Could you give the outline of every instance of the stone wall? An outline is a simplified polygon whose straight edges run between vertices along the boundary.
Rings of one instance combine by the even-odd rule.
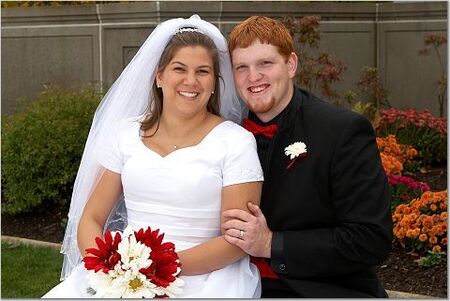
[[[438,112],[436,83],[439,75],[439,65],[435,56],[420,57],[416,54],[423,45],[423,38],[425,33],[439,33],[447,35],[447,2],[409,2],[376,3],[272,1],[150,1],[143,2],[51,7],[10,8],[2,10],[2,68],[1,72],[2,88],[2,113],[12,113],[15,99],[22,97],[32,98],[47,84],[56,84],[68,87],[79,87],[86,84],[102,84],[107,88],[112,84],[146,38],[159,23],[167,19],[177,17],[188,17],[195,13],[218,26],[226,36],[235,25],[251,15],[265,15],[278,18],[288,15],[298,17],[309,15],[321,15],[321,49],[342,60],[347,67],[343,81],[336,86],[340,92],[356,88],[355,84],[364,66],[378,67],[383,82],[389,91],[392,105],[402,108],[413,107],[420,109],[429,108],[435,116]],[[447,53],[445,49],[443,64],[447,67]]]

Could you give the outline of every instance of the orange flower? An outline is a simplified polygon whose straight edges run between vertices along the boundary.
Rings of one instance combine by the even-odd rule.
[[[403,166],[401,162],[396,158],[382,152],[380,154],[383,168],[386,174],[400,175],[403,169]]]
[[[405,238],[406,234],[406,233],[405,229],[401,229],[396,232],[396,236],[400,239],[401,239]]]
[[[438,253],[441,252],[441,247],[438,245],[436,245],[432,248],[432,252]]]
[[[438,236],[439,235],[444,235],[446,233],[447,229],[447,224],[441,223],[439,226]]]
[[[431,200],[433,196],[433,192],[429,191],[427,191],[423,193],[420,199],[421,201],[425,203],[429,202],[430,198]]]
[[[411,223],[413,223],[418,219],[418,215],[417,213],[413,211],[413,213],[412,211],[410,215],[409,213],[409,218],[411,221]]]
[[[417,150],[411,147],[411,149],[410,147],[407,151],[407,157],[410,158],[414,157],[418,154]]]
[[[432,211],[436,211],[437,209],[437,208],[436,204],[432,204],[431,203],[430,208]]]
[[[411,229],[410,229],[406,231],[406,237],[410,238],[414,238],[415,236],[415,231]]]
[[[439,232],[436,226],[434,226],[430,229],[429,230],[429,235],[433,236],[437,235],[438,231]]]
[[[433,223],[433,221],[431,217],[429,216],[428,216],[424,219],[423,224],[429,228],[431,228]]]
[[[398,213],[395,213],[393,216],[393,221],[396,222],[401,220],[402,215]]]
[[[420,229],[419,228],[415,228],[414,231],[414,235],[415,237],[419,236],[420,232]]]
[[[421,235],[420,233],[419,240],[419,241],[424,242],[428,239],[427,235],[423,233]]]
[[[406,206],[406,204],[404,208],[403,206],[402,213],[405,214],[409,214],[411,212],[411,208]]]
[[[423,234],[424,233],[427,233],[432,229],[426,226],[423,226],[422,229]]]
[[[432,244],[436,244],[437,243],[437,239],[436,236],[431,236],[429,239],[429,243]]]

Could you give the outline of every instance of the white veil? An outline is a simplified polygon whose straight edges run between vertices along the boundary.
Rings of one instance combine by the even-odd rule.
[[[219,52],[220,74],[223,80],[220,84],[220,113],[226,119],[240,123],[242,118],[242,111],[245,107],[241,103],[236,94],[226,40],[217,27],[205,21],[201,20],[199,16],[195,15],[188,19],[177,18],[166,21],[157,26],[141,47],[135,56],[109,90],[102,100],[94,115],[93,122],[87,140],[74,186],[65,235],[61,251],[64,255],[64,261],[60,280],[64,280],[81,261],[81,256],[77,244],[77,229],[79,220],[85,205],[103,169],[97,161],[98,151],[114,132],[116,127],[121,119],[143,115],[153,99],[152,94],[152,87],[160,57],[169,40],[180,28],[189,27],[197,28],[202,33],[212,38]],[[122,198],[111,213],[104,229],[111,229],[118,230],[123,229],[126,224],[126,209]]]

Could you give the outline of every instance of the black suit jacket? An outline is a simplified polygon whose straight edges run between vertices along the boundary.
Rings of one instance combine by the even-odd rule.
[[[386,177],[382,167],[373,129],[369,121],[361,115],[329,104],[299,89],[295,89],[293,98],[287,108],[275,119],[280,128],[272,140],[257,135],[258,151],[265,175],[261,204],[261,208],[266,217],[270,229],[274,232],[271,265],[282,281],[299,297],[386,297],[386,293],[380,284],[373,267],[384,260],[391,248],[392,234],[392,223],[390,209],[390,196]],[[307,145],[307,156],[297,160],[291,168],[287,169],[290,159],[284,152],[285,147],[300,140]],[[254,114],[249,118],[261,123]],[[263,283],[263,293],[268,290]]]

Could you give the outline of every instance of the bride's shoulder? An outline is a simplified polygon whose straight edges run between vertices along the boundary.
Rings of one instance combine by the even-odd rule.
[[[134,133],[135,132],[140,128],[142,119],[140,115],[136,117],[130,117],[124,118],[118,121],[116,125],[116,132],[118,136],[126,135],[130,133]]]
[[[220,126],[220,135],[221,137],[234,142],[234,143],[238,142],[242,139],[254,138],[252,137],[254,136],[240,125],[232,121],[227,120],[222,122],[219,126]]]

